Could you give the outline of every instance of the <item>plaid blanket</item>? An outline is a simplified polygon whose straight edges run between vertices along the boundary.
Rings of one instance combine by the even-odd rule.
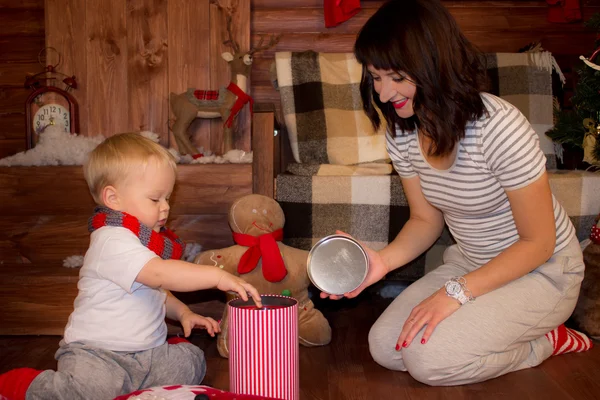
[[[287,174],[280,174],[277,179],[277,200],[280,204],[286,217],[286,223],[284,227],[284,242],[293,247],[309,250],[318,240],[327,235],[334,234],[336,229],[347,232],[376,250],[381,249],[395,237],[409,217],[409,208],[401,186],[400,178],[396,175],[380,176],[302,176]],[[553,193],[566,210],[576,228],[579,241],[588,238],[594,220],[600,211],[600,173],[580,171],[553,171],[549,173],[550,183]],[[447,246],[453,243],[450,233],[445,229],[443,234],[428,251],[405,267],[395,271],[387,278],[395,280],[416,280],[442,263],[442,253]]]
[[[282,111],[295,161],[302,165],[293,165],[293,173],[304,175],[353,175],[370,173],[361,170],[362,164],[377,163],[371,173],[385,174],[392,172],[391,166],[382,166],[390,160],[385,151],[384,124],[376,133],[363,111],[359,88],[361,68],[352,53],[317,53],[313,51],[299,52],[276,52],[277,85],[281,96]],[[553,73],[563,80],[562,74],[550,52],[533,52],[529,53],[490,53],[485,55],[491,86],[488,91],[514,104],[529,120],[539,137],[542,150],[547,157],[547,168],[552,169],[557,166],[553,142],[544,133],[553,126]]]
[[[506,100],[518,108],[528,120],[537,134],[540,142],[540,146],[547,159],[546,166],[547,170],[556,169],[556,159],[554,145],[550,138],[544,133],[553,127],[553,112],[554,108],[553,85],[553,76],[564,83],[564,77],[551,53],[543,51],[528,53],[492,53],[486,54],[488,76],[491,84],[489,92]]]

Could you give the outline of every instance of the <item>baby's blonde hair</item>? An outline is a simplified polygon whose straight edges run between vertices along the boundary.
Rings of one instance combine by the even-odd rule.
[[[155,161],[162,165],[171,167],[176,173],[176,163],[172,154],[161,145],[137,133],[121,133],[108,138],[97,146],[89,155],[83,167],[85,179],[88,185],[91,194],[97,204],[102,204],[102,191],[106,186],[115,185],[124,181],[134,172],[143,172],[150,161]]]

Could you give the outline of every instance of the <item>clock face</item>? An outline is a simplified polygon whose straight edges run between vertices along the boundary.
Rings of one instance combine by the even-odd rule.
[[[44,131],[49,126],[59,126],[65,132],[70,132],[70,111],[62,105],[58,104],[46,104],[39,108],[37,112],[34,115],[33,120],[33,124],[35,131],[38,135]]]
[[[63,131],[69,133],[77,133],[77,104],[70,94],[53,87],[44,87],[33,93],[28,99],[26,103],[27,125],[27,140],[28,148],[32,148],[36,146],[39,140],[40,135],[50,126],[57,126]]]

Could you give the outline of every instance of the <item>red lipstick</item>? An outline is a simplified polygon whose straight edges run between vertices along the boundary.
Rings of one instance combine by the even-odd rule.
[[[400,109],[405,106],[408,101],[408,99],[405,99],[405,100],[399,103],[392,103],[394,108],[399,109]]]

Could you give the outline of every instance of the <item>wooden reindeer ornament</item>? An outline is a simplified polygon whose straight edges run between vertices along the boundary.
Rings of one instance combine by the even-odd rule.
[[[172,129],[177,144],[181,154],[198,155],[198,151],[191,142],[187,130],[195,118],[220,118],[224,121],[223,136],[223,153],[233,149],[233,132],[232,128],[236,115],[242,110],[246,103],[249,103],[252,110],[252,99],[248,94],[248,81],[254,54],[272,47],[278,43],[280,36],[272,36],[267,44],[263,45],[264,37],[262,37],[256,47],[246,52],[241,51],[239,45],[233,37],[232,30],[233,15],[235,11],[234,7],[223,7],[218,0],[211,0],[218,8],[226,13],[227,29],[229,39],[223,42],[231,47],[233,54],[229,52],[222,53],[222,57],[230,64],[231,78],[230,83],[216,91],[188,88],[186,92],[178,94],[170,93],[170,104],[175,117],[175,122]]]

